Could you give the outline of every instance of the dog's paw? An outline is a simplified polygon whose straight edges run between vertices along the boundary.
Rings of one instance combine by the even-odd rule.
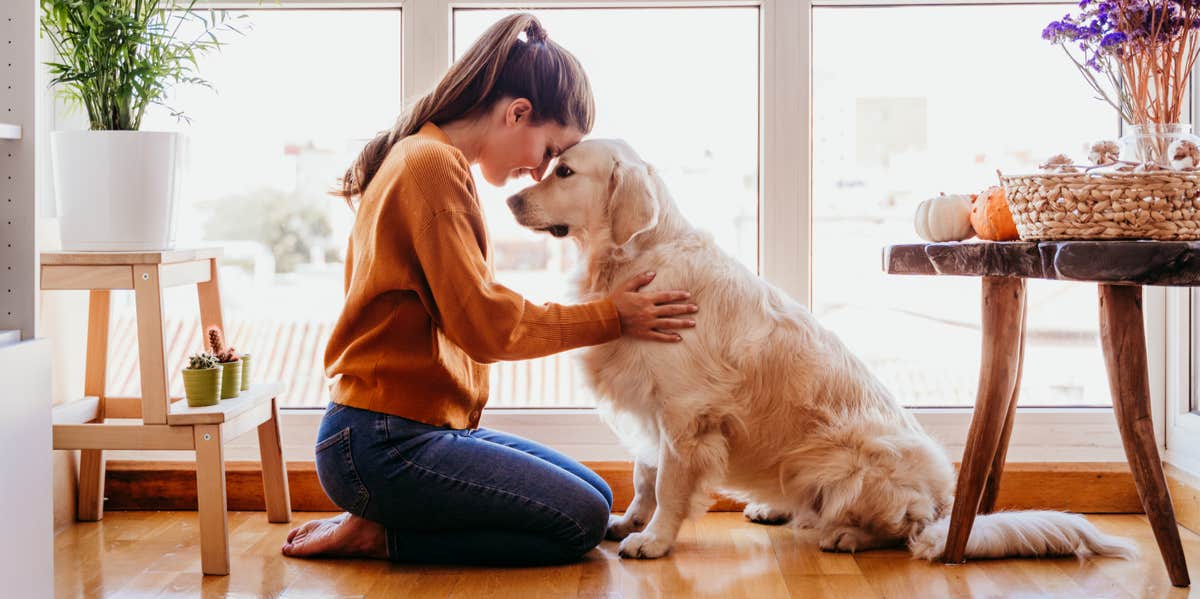
[[[627,513],[622,515],[610,515],[605,537],[609,540],[620,541],[633,533],[641,531],[645,524],[642,520]]]
[[[671,543],[646,532],[638,532],[630,535],[619,545],[619,553],[621,557],[643,559],[655,559],[665,555],[671,550]]]
[[[819,546],[822,550],[832,552],[853,552],[872,548],[878,545],[873,536],[860,528],[846,527],[839,527],[826,530],[822,532],[819,541]]]
[[[791,516],[791,524],[799,528],[808,529],[814,529],[819,528],[820,520],[816,513],[809,511],[802,511]]]
[[[786,523],[791,519],[791,515],[784,511],[773,508],[767,504],[759,503],[754,503],[746,506],[743,512],[744,516],[751,521],[756,523],[768,525],[780,525]]]

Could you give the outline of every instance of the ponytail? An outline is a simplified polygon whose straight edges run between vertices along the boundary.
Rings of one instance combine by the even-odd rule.
[[[353,208],[353,199],[362,195],[394,145],[400,140],[415,133],[427,122],[444,123],[475,114],[505,97],[528,99],[533,105],[533,122],[553,121],[564,126],[573,126],[586,133],[591,130],[594,119],[594,103],[590,86],[582,67],[575,57],[550,39],[536,17],[528,13],[519,13],[505,17],[490,27],[447,72],[433,90],[415,102],[390,130],[382,132],[369,141],[341,179],[338,194]]]

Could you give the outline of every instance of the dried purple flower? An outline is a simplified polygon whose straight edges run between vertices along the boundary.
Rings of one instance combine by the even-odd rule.
[[[1077,68],[1096,92],[1119,112],[1127,123],[1161,122],[1178,122],[1182,108],[1181,95],[1174,90],[1187,88],[1192,66],[1200,55],[1200,0],[1079,0],[1076,14],[1069,13],[1042,29],[1042,38],[1062,47]]]
[[[1118,32],[1111,32],[1103,37],[1100,43],[1100,47],[1106,49],[1113,49],[1118,46],[1125,43],[1127,38],[1124,33]]]

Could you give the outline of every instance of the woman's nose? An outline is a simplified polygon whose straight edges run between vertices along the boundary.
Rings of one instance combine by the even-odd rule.
[[[552,159],[550,158],[545,158],[542,163],[530,170],[531,177],[539,183],[543,178]]]

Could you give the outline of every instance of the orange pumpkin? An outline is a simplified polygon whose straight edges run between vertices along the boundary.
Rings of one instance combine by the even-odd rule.
[[[970,219],[973,228],[980,239],[996,241],[1009,241],[1018,240],[1019,236],[1010,210],[1005,200],[1005,193],[1002,186],[993,186],[978,195],[973,202]]]

